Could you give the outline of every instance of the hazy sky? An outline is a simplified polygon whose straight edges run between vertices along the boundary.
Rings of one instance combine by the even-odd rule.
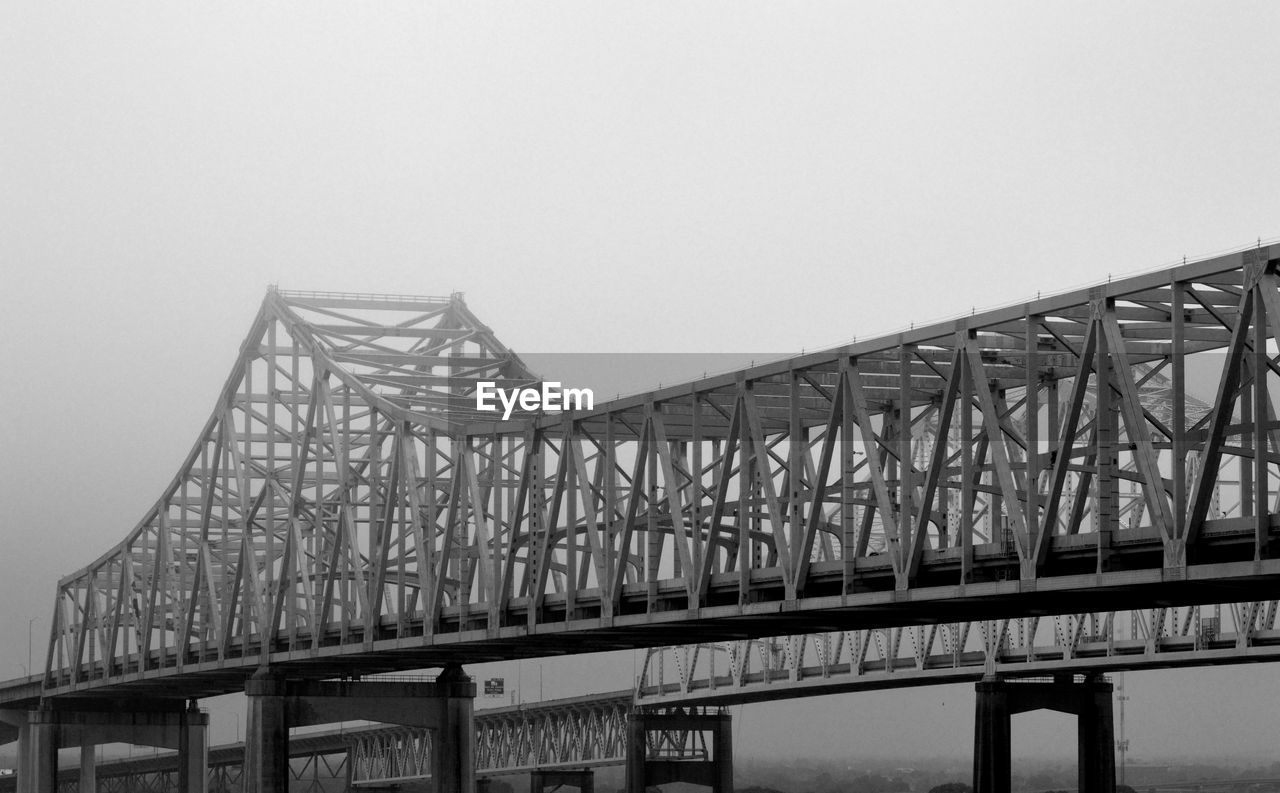
[[[88,562],[123,536],[159,494],[205,421],[266,287],[466,296],[469,304],[513,349],[532,352],[800,351],[1173,262],[1280,235],[1279,6],[1273,3],[534,3],[57,3],[17,0],[0,5],[0,484],[1,677],[20,675],[29,618],[42,644],[57,577]],[[739,723],[740,752],[848,754],[916,747],[962,755],[972,739],[972,689],[953,687],[748,707]],[[1280,668],[1130,674],[1130,734],[1136,754],[1273,749]],[[1025,717],[1019,752],[1046,746],[1073,753],[1064,719]],[[546,667],[546,696],[579,693],[583,670]],[[596,673],[603,688],[626,685],[626,661]],[[233,716],[214,711],[228,739]]]

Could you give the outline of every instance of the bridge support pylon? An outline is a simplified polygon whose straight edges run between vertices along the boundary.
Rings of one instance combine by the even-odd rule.
[[[677,782],[696,784],[710,787],[713,793],[733,793],[733,767],[731,717],[726,711],[691,707],[657,711],[633,711],[628,718],[628,737],[626,753],[626,793],[644,793],[648,786]]]
[[[57,757],[59,749],[79,746],[80,750],[79,793],[96,793],[96,746],[105,743],[129,743],[177,750],[179,768],[177,793],[206,793],[208,760],[207,737],[208,716],[181,700],[87,698],[59,700],[52,705],[28,712],[26,725],[18,730],[18,790],[22,793],[56,793],[58,788]]]
[[[258,671],[246,684],[248,711],[243,776],[245,793],[289,793],[288,741],[290,728],[353,720],[363,720],[426,728],[432,733],[432,777],[436,793],[475,793],[474,742],[474,683],[457,664],[447,666],[433,682],[369,681],[300,681],[287,679],[267,669]]]
[[[1076,682],[1073,675],[1059,675],[1051,681],[985,679],[977,684],[973,778],[974,793],[1006,793],[1011,787],[1011,715],[1043,708],[1077,715],[1079,790],[1085,793],[1116,793],[1112,696],[1113,686],[1109,681],[1097,675],[1086,676],[1083,682]]]
[[[575,787],[582,793],[594,793],[594,772],[590,769],[537,769],[530,772],[530,782],[529,793],[542,793],[565,786]]]

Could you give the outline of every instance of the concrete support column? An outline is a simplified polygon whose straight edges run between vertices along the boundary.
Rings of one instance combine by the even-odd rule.
[[[351,720],[366,720],[428,729],[432,735],[430,776],[438,793],[475,793],[474,683],[457,664],[451,664],[433,682],[366,681],[348,680],[326,681],[288,680],[262,669],[245,684],[249,702],[244,771],[244,793],[289,793],[288,729]],[[352,785],[375,784],[386,780],[358,779],[352,769]]]
[[[1084,793],[1115,793],[1116,779],[1112,684],[1094,677],[1083,685],[1088,689],[1082,693],[1081,708],[1079,712],[1078,750],[1079,788]]]
[[[713,748],[716,767],[716,781],[713,787],[713,793],[732,793],[734,789],[734,774],[732,733],[730,716],[724,712],[721,716],[721,722],[715,730]]]
[[[647,753],[645,725],[642,714],[633,711],[628,717],[628,736],[626,744],[626,759],[625,766],[626,782],[625,793],[645,793],[646,787],[646,767]]]
[[[681,782],[711,787],[714,793],[733,793],[733,760],[731,718],[727,712],[692,707],[653,712],[632,712],[629,717],[626,756],[627,793],[643,793],[649,786]],[[659,742],[664,748],[662,756],[650,757],[648,739],[649,733],[662,733],[665,737]]]
[[[1011,714],[1009,708],[1008,693],[1003,683],[984,680],[977,684],[973,778],[974,793],[1007,793],[1011,784]]]
[[[475,767],[474,684],[471,678],[465,674],[460,666],[452,664],[446,667],[435,683],[440,686],[444,704],[442,722],[437,732],[439,739],[436,761],[436,792],[441,793],[475,793]]]
[[[178,793],[207,793],[208,783],[208,741],[207,718],[192,707],[182,718],[179,735],[178,762]]]
[[[973,785],[975,793],[1006,793],[1011,787],[1011,715],[1040,708],[1073,714],[1077,717],[1079,789],[1085,793],[1115,793],[1115,765],[1111,683],[1095,674],[1078,683],[1072,674],[1056,675],[1053,682],[986,679],[977,684]]]
[[[31,761],[31,734],[29,722],[19,725],[18,729],[19,735],[16,761],[17,767],[16,793],[31,793],[32,788],[31,779],[33,769]]]
[[[207,715],[183,700],[99,697],[59,700],[51,706],[25,713],[26,724],[18,725],[18,786],[22,793],[53,793],[57,788],[57,753],[60,748],[80,748],[78,793],[96,793],[96,746],[116,742],[176,749],[180,768],[177,787],[181,793],[207,793]]]
[[[96,744],[81,744],[80,751],[80,773],[78,787],[80,793],[96,793],[97,786],[96,781]]]
[[[57,759],[59,744],[59,730],[56,714],[47,710],[32,711],[29,731],[31,779],[30,793],[57,793]]]
[[[289,729],[285,680],[265,672],[258,672],[246,683],[246,693],[248,701],[243,772],[243,793],[288,793],[289,770],[288,763],[288,749]]]

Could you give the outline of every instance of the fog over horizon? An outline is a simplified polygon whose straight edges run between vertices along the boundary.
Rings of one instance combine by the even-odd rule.
[[[533,358],[657,356],[616,391],[696,377],[695,352],[727,364],[797,353],[1122,276],[1280,237],[1280,47],[1280,5],[1258,2],[1231,4],[895,3],[465,4],[298,2],[200,5],[135,2],[72,6],[17,0],[0,9],[0,398],[0,513],[1,679],[42,663],[56,581],[122,540],[168,483],[204,424],[269,284],[283,289],[445,295],[456,291],[506,345]],[[973,686],[954,685],[841,695],[733,708],[738,758],[967,756],[973,741]],[[1131,760],[1274,753],[1280,665],[1256,665],[1126,673],[1126,728]],[[504,676],[547,698],[630,687],[636,653],[469,667],[477,677]],[[1015,719],[1015,756],[1075,757],[1074,727],[1066,716],[1032,713]],[[245,714],[233,697],[209,701],[215,743],[233,740]]]

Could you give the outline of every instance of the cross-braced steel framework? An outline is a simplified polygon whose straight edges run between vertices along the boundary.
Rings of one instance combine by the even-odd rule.
[[[881,627],[1267,598],[1280,574],[1274,552],[1278,465],[1273,384],[1280,291],[1274,248],[1255,249],[610,402],[592,410],[500,421],[475,410],[475,383],[486,378],[511,387],[537,380],[459,300],[270,292],[198,444],[153,509],[117,548],[59,584],[47,669],[48,693],[119,686],[199,694],[239,689],[247,671],[266,661],[287,674],[319,676],[443,663],[838,629]],[[1149,409],[1141,395],[1155,384],[1168,392],[1168,412]],[[1187,387],[1200,374],[1209,380],[1198,403]]]
[[[296,740],[289,766],[290,789],[299,793],[340,793],[348,789],[349,750],[346,742],[325,738]],[[105,762],[97,766],[94,778],[97,790],[107,793],[177,793],[181,789],[176,754],[167,752],[151,757],[123,759]],[[244,789],[243,764],[243,744],[212,748],[208,754],[207,793],[241,793]],[[57,787],[58,793],[80,793],[80,768],[60,769]],[[10,777],[0,781],[0,790],[9,793],[17,789],[16,780]]]
[[[349,753],[349,761],[351,768],[351,785],[355,787],[367,785],[386,786],[413,779],[424,779],[432,776],[432,758],[433,744],[429,730],[419,728],[402,727],[397,729],[377,731],[353,736]]]
[[[1280,660],[1280,630],[1277,626],[1277,600],[978,621],[821,633],[650,649],[636,689],[635,702],[640,707],[679,706],[691,703],[739,703],[793,698],[854,691],[973,681],[992,676],[1002,678],[1273,661]]]
[[[622,762],[626,755],[627,717],[632,708],[632,696],[628,693],[621,695],[584,697],[560,702],[553,707],[516,707],[487,712],[477,718],[476,765],[478,772],[513,771],[568,767],[581,768]]]

